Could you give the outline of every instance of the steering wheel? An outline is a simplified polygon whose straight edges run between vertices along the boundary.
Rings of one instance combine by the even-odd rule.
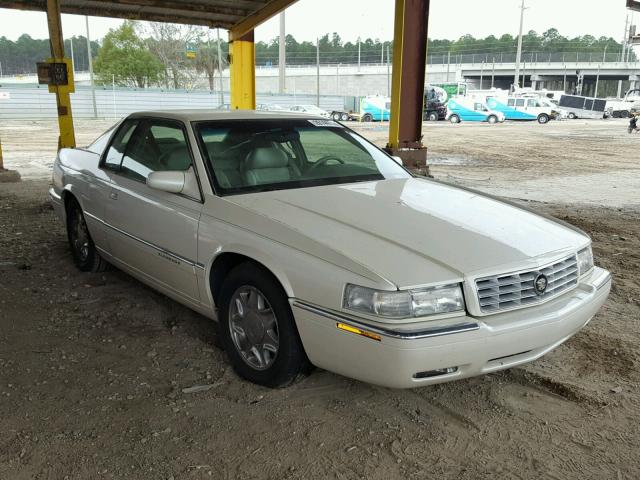
[[[316,169],[320,166],[325,165],[328,161],[333,160],[334,160],[341,164],[345,164],[344,160],[341,159],[333,155],[328,155],[323,157],[322,157],[316,161],[313,165],[309,167],[307,171],[310,172],[314,171]]]

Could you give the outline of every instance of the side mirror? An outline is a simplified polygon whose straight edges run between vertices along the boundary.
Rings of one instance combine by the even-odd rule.
[[[403,161],[399,156],[392,156],[393,160],[401,166],[404,166]]]
[[[182,194],[194,198],[200,198],[200,192],[198,186],[197,179],[192,166],[187,171],[158,171],[150,173],[146,180],[146,184],[153,189],[169,193]]]

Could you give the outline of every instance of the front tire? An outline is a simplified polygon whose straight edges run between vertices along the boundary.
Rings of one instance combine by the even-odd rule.
[[[571,111],[568,115],[568,118],[571,119],[576,119],[578,118],[576,114],[572,112]]]
[[[539,124],[544,124],[548,123],[549,119],[549,116],[545,114],[540,114],[537,119]]]
[[[434,122],[438,121],[438,114],[434,112],[430,112],[428,116],[428,121]]]
[[[273,388],[286,386],[294,382],[297,377],[308,372],[310,365],[297,331],[293,314],[284,290],[268,271],[248,261],[236,267],[229,273],[222,286],[219,298],[219,325],[223,343],[231,364],[238,375],[251,382]]]
[[[490,115],[487,120],[489,124],[496,124],[498,122],[498,118],[494,115]]]
[[[367,113],[362,117],[362,121],[365,122],[372,122],[373,120],[373,116],[371,114]]]
[[[67,209],[67,234],[74,262],[79,270],[87,272],[100,272],[106,270],[108,266],[107,262],[101,257],[97,250],[89,232],[82,209],[76,200],[71,200]]]
[[[451,115],[450,119],[449,119],[452,124],[456,124],[460,123],[460,118],[459,116],[454,114],[455,115]]]

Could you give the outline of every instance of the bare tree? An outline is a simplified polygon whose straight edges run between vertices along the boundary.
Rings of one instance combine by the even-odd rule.
[[[196,45],[201,43],[205,31],[202,27],[155,22],[150,22],[146,30],[149,37],[147,41],[151,52],[155,54],[163,63],[165,70],[165,85],[168,89],[171,81],[173,88],[177,89],[182,87],[193,88],[197,73],[196,66],[194,60],[187,57],[187,45],[191,44]]]

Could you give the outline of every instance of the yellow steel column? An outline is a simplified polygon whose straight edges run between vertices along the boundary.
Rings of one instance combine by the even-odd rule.
[[[231,38],[229,43],[230,47],[230,73],[231,95],[231,103],[230,107],[232,110],[241,109],[253,110],[256,106],[255,81],[255,54],[254,33],[252,31],[237,39]]]
[[[402,76],[404,29],[405,0],[395,0],[395,6],[394,34],[393,53],[392,84],[391,89],[391,109],[389,131],[389,139],[388,148],[395,149],[399,148],[400,107]]]
[[[56,94],[56,99],[60,134],[59,139],[59,148],[72,148],[76,146],[71,106],[70,95],[74,90],[73,71],[70,60],[64,57],[64,45],[61,22],[60,4],[60,0],[47,0],[47,16],[52,58],[50,62],[64,63],[67,65],[68,85],[60,86],[49,86],[49,91]]]
[[[422,140],[422,131],[425,77],[427,33],[430,0],[396,0],[395,17],[391,111],[388,152],[401,158],[405,166],[426,173],[428,170],[426,166],[427,152]]]

